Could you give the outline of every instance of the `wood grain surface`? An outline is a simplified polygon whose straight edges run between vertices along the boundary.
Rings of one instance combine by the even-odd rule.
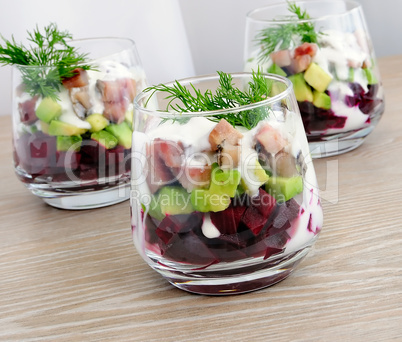
[[[11,117],[0,117],[0,341],[272,341],[402,341],[402,55],[379,59],[386,97],[386,111],[376,129],[358,149],[338,157],[316,160],[315,165],[322,193],[324,210],[324,227],[314,249],[290,277],[274,286],[244,295],[217,297],[193,295],[172,287],[144,263],[135,250],[131,238],[128,201],[106,208],[82,211],[65,211],[50,207],[34,196],[17,180],[12,167]]]

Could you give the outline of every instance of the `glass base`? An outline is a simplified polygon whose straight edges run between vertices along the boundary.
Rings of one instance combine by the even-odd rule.
[[[114,187],[100,190],[96,190],[89,192],[62,192],[64,193],[37,189],[30,189],[32,193],[40,198],[49,205],[61,209],[78,210],[99,208],[119,203],[129,199],[130,191],[130,184],[121,184]]]
[[[294,270],[311,249],[311,245],[301,250],[282,258],[277,261],[268,259],[252,266],[233,268],[226,270],[212,270],[214,265],[203,271],[192,272],[184,271],[186,272],[173,271],[158,267],[157,271],[162,274],[164,278],[177,288],[196,294],[207,295],[226,295],[241,294],[258,290],[271,286],[287,278]]]
[[[357,131],[351,132],[342,133],[330,136],[323,136],[321,141],[310,141],[309,139],[309,146],[311,157],[315,159],[329,157],[339,155],[353,150],[359,147],[363,143],[365,139],[374,129],[375,125],[370,126],[365,128]],[[311,140],[314,138],[310,137]]]
[[[340,140],[335,140],[315,142],[309,142],[309,148],[311,153],[311,157],[315,159],[329,157],[338,155],[346,153],[353,150],[357,148],[364,142],[365,138],[358,138],[354,139]]]

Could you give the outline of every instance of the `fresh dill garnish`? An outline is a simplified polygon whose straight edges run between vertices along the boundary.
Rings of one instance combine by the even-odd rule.
[[[20,70],[24,86],[24,90],[32,96],[36,95],[58,99],[58,94],[63,79],[69,78],[74,76],[74,70],[78,67],[86,70],[94,68],[87,65],[83,65],[86,59],[86,54],[80,54],[75,47],[71,47],[66,40],[72,39],[72,35],[66,31],[60,31],[54,23],[49,24],[42,33],[37,26],[32,33],[28,32],[28,39],[33,45],[26,46],[17,43],[13,36],[11,41],[1,37],[5,44],[0,44],[0,64],[5,65],[14,65]]]
[[[232,75],[218,71],[219,79],[219,86],[214,93],[208,89],[203,93],[191,83],[188,89],[177,80],[172,86],[161,84],[146,88],[143,92],[152,92],[150,98],[156,92],[165,92],[169,94],[164,98],[168,101],[165,112],[173,111],[179,113],[194,112],[213,111],[234,108],[259,102],[267,99],[271,91],[272,81],[266,79],[266,78],[259,70],[252,73],[252,79],[248,84],[247,90],[241,90],[234,85]],[[267,106],[263,106],[254,109],[239,111],[232,113],[215,114],[206,118],[217,123],[223,118],[233,126],[242,126],[248,129],[252,129],[262,120],[269,116],[270,110]],[[177,116],[173,118],[165,117],[162,122],[170,120],[178,121],[180,123],[185,123],[190,119],[186,117],[181,118]]]
[[[284,17],[283,20],[287,20],[291,22],[285,24],[281,24],[263,29],[256,36],[256,44],[261,47],[261,50],[258,57],[259,61],[262,62],[268,59],[270,54],[276,50],[282,50],[291,48],[293,43],[295,45],[295,39],[301,39],[302,42],[313,43],[318,43],[318,36],[322,33],[316,32],[313,23],[309,22],[310,17],[307,11],[302,11],[301,8],[294,3],[288,1],[288,11],[294,15]],[[308,20],[304,22],[303,20]]]

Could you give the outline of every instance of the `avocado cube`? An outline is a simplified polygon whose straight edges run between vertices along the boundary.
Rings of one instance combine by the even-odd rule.
[[[366,69],[363,69],[369,85],[377,84],[378,82],[378,81],[372,69],[368,68],[364,68]]]
[[[302,102],[306,101],[311,102],[313,102],[313,95],[312,91],[310,87],[306,82],[303,76],[303,74],[299,73],[295,74],[288,77],[289,79],[293,84],[294,91],[295,95],[297,101]]]
[[[210,211],[215,212],[222,211],[228,208],[231,202],[231,197],[235,196],[237,192],[237,189],[241,179],[241,173],[237,170],[222,170],[215,164],[212,166],[211,181],[209,189],[196,189],[191,192],[191,203],[195,210],[202,212],[208,212]]]
[[[105,130],[115,136],[118,140],[119,145],[120,145],[127,149],[131,148],[132,138],[132,131],[127,122],[123,122],[119,124],[111,124],[106,127],[105,126]]]
[[[71,124],[56,120],[52,120],[49,125],[48,130],[48,134],[52,136],[67,136],[80,135],[86,132],[86,129],[80,128]]]
[[[183,188],[179,186],[165,186],[155,195],[152,196],[149,208],[149,215],[161,221],[166,215],[175,215],[188,214],[193,212],[194,210],[190,200],[190,194]]]
[[[265,186],[265,190],[279,202],[284,202],[292,198],[303,191],[303,181],[302,176],[296,176],[288,178],[282,177],[270,177],[268,181]]]
[[[107,149],[110,149],[116,147],[118,143],[118,139],[113,135],[105,130],[100,130],[102,131],[95,132],[91,134],[91,139],[92,139],[96,141]]]
[[[81,136],[66,136],[61,135],[57,136],[56,141],[57,151],[72,151],[77,152],[79,151],[81,146],[82,138]]]
[[[325,93],[314,90],[313,93],[313,105],[318,108],[323,108],[321,109],[329,110],[331,107],[331,99],[329,95]]]
[[[355,74],[355,72],[354,68],[349,68],[348,81],[350,82],[354,82]]]
[[[91,124],[91,129],[89,130],[91,133],[98,132],[104,129],[109,123],[109,121],[101,114],[96,113],[89,115],[86,119],[86,121]]]
[[[323,69],[316,63],[312,62],[307,69],[304,74],[304,78],[307,83],[312,87],[318,91],[320,92],[324,92],[325,91],[332,80],[332,76]]]
[[[264,184],[268,181],[269,177],[257,159],[256,158],[254,162],[251,160],[244,173],[241,179],[241,186],[246,193],[253,194],[258,191],[259,187]]]
[[[61,105],[51,98],[47,97],[45,97],[40,103],[37,108],[36,111],[36,116],[42,121],[46,123],[48,123],[61,115],[62,111],[62,109]]]
[[[270,73],[278,75],[285,77],[287,76],[286,72],[280,67],[277,64],[273,63],[267,70],[268,73]]]
[[[126,111],[125,116],[125,120],[132,129],[133,125],[133,109],[130,109]]]

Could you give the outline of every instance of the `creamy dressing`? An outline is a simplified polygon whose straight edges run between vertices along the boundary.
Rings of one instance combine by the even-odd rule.
[[[359,45],[355,34],[342,32],[333,30],[325,30],[318,40],[319,48],[313,59],[313,61],[330,74],[332,65],[337,79],[344,81],[348,81],[349,77],[350,68],[353,67],[354,72],[354,82],[358,83],[367,91],[368,82],[361,68],[364,62],[370,57]]]
[[[203,224],[202,225],[201,229],[204,236],[211,239],[213,238],[217,238],[221,235],[220,232],[212,222],[209,214],[207,212],[204,216]]]
[[[151,139],[159,138],[165,140],[176,141],[180,141],[183,145],[185,149],[187,157],[200,152],[210,150],[210,144],[208,140],[209,134],[216,125],[216,122],[213,122],[203,117],[195,117],[190,119],[187,123],[181,124],[177,121],[170,123],[158,125],[147,132],[148,137]]]

